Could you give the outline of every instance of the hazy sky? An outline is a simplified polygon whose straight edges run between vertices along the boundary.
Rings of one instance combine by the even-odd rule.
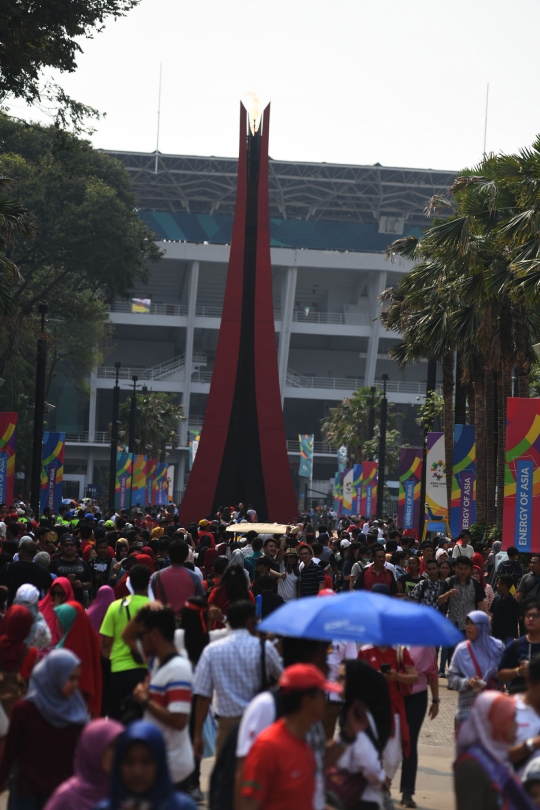
[[[281,159],[455,169],[476,163],[483,152],[486,85],[490,82],[487,150],[510,152],[530,143],[540,130],[538,32],[540,28],[539,0],[322,0],[142,0],[139,6],[91,40],[83,40],[76,74],[55,77],[72,96],[108,114],[99,124],[92,141],[100,148],[155,151],[159,65],[163,66],[160,150],[167,153],[235,156],[238,148],[238,100],[246,91],[255,90],[272,102],[270,155]],[[27,115],[19,103],[10,106],[14,114]]]

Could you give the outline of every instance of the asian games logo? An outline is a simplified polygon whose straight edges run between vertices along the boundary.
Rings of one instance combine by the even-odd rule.
[[[443,480],[446,476],[445,461],[440,460],[434,461],[431,465],[431,475],[433,480],[439,481]]]

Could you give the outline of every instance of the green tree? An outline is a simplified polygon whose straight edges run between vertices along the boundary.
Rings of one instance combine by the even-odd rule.
[[[14,284],[20,283],[22,279],[18,267],[8,254],[12,252],[17,238],[31,238],[34,234],[34,221],[26,208],[17,200],[11,197],[8,193],[12,180],[5,177],[0,177],[0,314],[6,316],[14,313],[15,307],[11,292]]]
[[[372,454],[372,449],[370,444],[370,452],[366,454],[365,447],[369,439],[370,414],[372,399],[370,387],[363,387],[356,390],[351,398],[345,398],[336,408],[331,408],[328,416],[321,420],[322,431],[325,441],[330,445],[337,448],[343,445],[347,447],[349,463],[361,463],[368,456]],[[374,394],[375,425],[380,420],[380,404],[383,394],[377,389]],[[393,429],[396,418],[400,415],[395,412],[394,403],[388,403],[388,430]]]
[[[166,393],[155,393],[150,391],[136,396],[136,429],[135,433],[136,449],[138,453],[162,461],[166,461],[166,448],[170,446],[174,450],[179,446],[178,428],[180,422],[185,419],[182,406],[174,403],[174,396]],[[119,441],[128,444],[131,408],[131,399],[127,399],[120,407],[119,414],[120,421],[118,433]]]
[[[70,0],[66,3],[55,0],[16,0],[5,0],[0,6],[0,104],[4,105],[10,98],[21,99],[29,103],[54,103],[57,109],[55,122],[65,125],[69,119],[76,127],[80,127],[82,119],[94,111],[68,97],[59,86],[42,81],[42,71],[47,68],[70,73],[75,71],[77,54],[82,52],[81,38],[92,38],[95,33],[102,30],[107,19],[123,17],[140,0]]]

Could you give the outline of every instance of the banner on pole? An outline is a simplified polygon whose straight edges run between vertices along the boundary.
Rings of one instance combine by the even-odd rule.
[[[348,454],[346,445],[342,445],[337,451],[338,470],[341,474],[345,470],[347,463]]]
[[[378,471],[378,462],[363,462],[362,469],[362,483],[361,514],[365,516],[369,519],[373,515],[376,510]]]
[[[42,459],[40,503],[40,514],[47,507],[51,508],[52,514],[56,513],[60,506],[62,501],[64,463],[65,432],[44,432]]]
[[[427,521],[448,520],[448,510],[446,484],[446,466],[444,436],[444,432],[429,432],[427,436],[426,488],[425,516]]]
[[[4,503],[9,506],[13,505],[14,497],[14,482],[16,451],[16,444],[18,413],[14,412],[0,412],[0,503]]]
[[[340,477],[340,473],[336,472],[334,477],[333,496],[334,500],[333,504],[333,508],[337,516],[339,512],[339,499]]]
[[[355,464],[353,467],[353,514],[360,515],[361,511],[362,480],[362,464]]]
[[[313,474],[313,460],[314,434],[299,434],[300,459],[299,472],[299,476],[309,478],[311,479]]]
[[[457,537],[462,530],[469,529],[472,524],[476,522],[476,462],[475,429],[474,425],[462,424],[456,424],[454,428],[453,471],[450,516],[450,528],[453,537]]]
[[[144,455],[133,455],[132,483],[131,486],[131,506],[145,506],[146,502],[147,488],[147,457]]]
[[[342,515],[353,515],[353,502],[354,498],[353,481],[353,468],[349,468],[344,471],[343,476],[343,496]]]
[[[420,497],[422,470],[422,448],[403,448],[400,451],[399,474],[398,517],[398,525],[405,529],[415,529],[419,526],[420,510]]]
[[[122,452],[117,452],[116,480],[115,487],[115,509],[130,508],[131,490],[132,466],[133,454]]]
[[[503,550],[514,545],[519,551],[539,553],[540,549],[540,538],[537,528],[540,518],[540,398],[507,398],[506,454],[503,522]]]
[[[146,468],[147,491],[146,498],[146,505],[153,505],[153,485],[158,461],[155,459],[149,459],[148,458]]]
[[[193,466],[198,448],[200,440],[200,430],[191,430],[191,428],[188,432],[189,438],[189,469],[191,470]]]
[[[168,465],[166,462],[157,462],[153,483],[153,505],[166,505],[168,501],[168,479],[167,481]]]
[[[339,477],[338,498],[338,516],[341,517],[343,508],[343,484],[344,472],[338,473]]]

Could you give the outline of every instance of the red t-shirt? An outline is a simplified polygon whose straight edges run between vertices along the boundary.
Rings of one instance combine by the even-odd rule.
[[[381,664],[390,664],[392,669],[398,671],[398,666],[397,651],[392,646],[383,651],[377,647],[373,646],[368,646],[361,649],[358,654],[358,658],[368,663],[376,670],[381,671]],[[391,680],[387,681],[393,712],[401,714],[404,708],[403,697],[397,681]],[[413,667],[415,666],[408,650],[403,647],[403,667]]]
[[[264,810],[312,810],[315,785],[315,759],[310,746],[290,733],[283,718],[261,732],[247,756],[243,766],[241,786],[241,796],[251,797],[260,802]]]

